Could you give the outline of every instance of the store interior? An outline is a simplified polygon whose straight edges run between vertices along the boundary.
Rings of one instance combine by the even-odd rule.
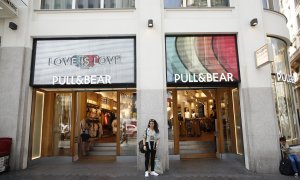
[[[81,142],[80,133],[80,121],[85,118],[89,124],[90,129],[89,131],[92,150],[91,155],[101,155],[105,149],[109,149],[109,155],[118,156],[135,156],[137,153],[136,143],[137,139],[137,121],[136,92],[132,91],[89,91],[75,92],[53,91],[42,91],[36,90],[34,97],[31,139],[32,149],[31,148],[32,159],[48,156],[71,156],[76,153],[80,158],[81,154],[79,147]],[[167,107],[167,116],[169,147],[169,154],[179,154],[183,152],[185,148],[192,150],[192,146],[191,142],[196,143],[198,150],[202,148],[199,143],[205,144],[210,144],[209,153],[216,154],[216,152],[225,153],[232,153],[243,154],[242,132],[240,114],[238,88],[212,88],[210,89],[196,89],[178,90],[174,89],[168,90]],[[183,147],[183,143],[190,143],[188,147]]]
[[[178,152],[179,153],[185,152],[185,148],[189,148],[191,150],[195,147],[195,152],[200,152],[199,149],[205,149],[206,154],[214,155],[218,152],[223,153],[238,153],[243,154],[242,139],[238,90],[237,88],[213,88],[209,89],[198,89],[176,90],[168,90],[168,107],[167,105],[168,118],[169,150],[170,154]],[[172,146],[176,140],[176,136],[177,134],[179,143],[177,151],[176,147]]]

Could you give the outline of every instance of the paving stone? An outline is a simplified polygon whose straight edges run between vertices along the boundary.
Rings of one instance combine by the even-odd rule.
[[[34,162],[26,170],[12,171],[0,175],[0,180],[56,180],[60,179],[65,180],[91,180],[95,179],[100,180],[114,180],[118,179],[123,180],[142,180],[140,179],[155,180],[217,180],[221,179],[228,180],[279,180],[297,179],[292,176],[283,176],[278,173],[276,174],[259,174],[246,170],[242,162],[235,160],[205,159],[179,161],[173,160],[170,161],[170,169],[163,174],[157,177],[151,176],[148,178],[144,178],[144,172],[140,171],[137,171],[136,161],[114,162],[116,161],[104,162],[78,162],[72,163],[71,161],[61,158],[53,157],[55,158],[44,158]]]

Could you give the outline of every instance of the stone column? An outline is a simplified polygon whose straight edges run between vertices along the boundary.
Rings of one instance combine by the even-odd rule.
[[[29,132],[31,109],[31,100],[32,88],[29,87],[29,82],[31,58],[31,49],[22,47],[4,47],[0,49],[1,53],[0,60],[0,100],[0,115],[1,113],[0,121],[1,125],[0,132],[0,137],[11,137],[13,142],[11,151],[10,162],[11,169],[22,169],[27,167],[28,148],[29,136]]]
[[[164,44],[164,35],[162,23],[163,1],[159,0],[140,0],[136,2],[136,9],[138,14],[137,47],[137,102],[138,136],[137,141],[141,140],[146,127],[147,127],[149,119],[153,118],[158,122],[159,126],[161,139],[157,155],[160,156],[164,170],[169,168],[168,147],[168,137],[167,114],[167,103],[166,80],[166,74]],[[144,154],[138,153],[137,164],[138,170],[145,170],[144,159]],[[148,20],[153,19],[154,27],[148,27]]]
[[[246,168],[256,172],[267,173],[278,173],[278,165],[280,156],[278,127],[275,109],[275,103],[273,99],[271,71],[271,65],[269,64],[259,68],[256,68],[254,52],[267,43],[267,35],[264,31],[263,11],[264,11],[260,0],[253,1],[238,1],[237,6],[240,12],[249,12],[247,13],[243,13],[239,16],[240,28],[238,37],[239,61],[241,81],[240,86],[240,99],[244,146],[245,162]],[[254,27],[242,25],[245,23],[249,23],[254,17],[258,19],[259,24]],[[255,36],[255,41],[251,40]]]

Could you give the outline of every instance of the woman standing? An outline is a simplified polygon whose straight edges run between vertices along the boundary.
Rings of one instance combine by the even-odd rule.
[[[148,168],[149,164],[149,160],[151,160],[151,169],[150,175],[158,176],[160,174],[157,174],[154,170],[154,163],[157,147],[158,149],[159,142],[159,138],[160,140],[159,133],[158,124],[155,119],[150,119],[148,123],[148,128],[147,128],[143,137],[144,150],[146,151],[145,154],[145,177],[149,177],[149,173]],[[150,158],[151,155],[151,159]]]

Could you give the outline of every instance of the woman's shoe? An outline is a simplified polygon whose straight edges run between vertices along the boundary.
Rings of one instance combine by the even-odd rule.
[[[145,177],[149,177],[149,172],[147,171],[145,171]]]
[[[151,170],[150,175],[156,176],[160,175],[154,171],[152,171]]]

